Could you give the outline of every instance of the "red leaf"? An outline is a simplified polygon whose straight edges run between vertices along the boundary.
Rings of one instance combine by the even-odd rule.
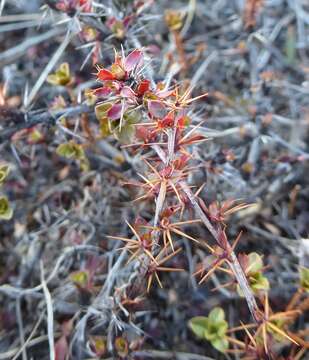
[[[174,90],[157,90],[155,94],[161,99],[164,99],[170,96],[174,93]]]
[[[125,28],[127,28],[134,18],[134,17],[133,15],[129,15],[125,17],[123,21],[123,26],[124,24]]]
[[[138,126],[136,130],[136,135],[137,139],[141,140],[145,143],[147,143],[151,141],[151,131],[144,126]]]
[[[130,71],[132,71],[135,67],[143,65],[142,64],[143,55],[142,52],[139,50],[135,49],[125,58],[124,63],[125,70],[129,72]]]
[[[139,96],[141,96],[145,94],[145,92],[149,90],[150,85],[150,81],[146,79],[142,80],[138,85],[136,91]]]
[[[136,95],[132,89],[128,86],[124,86],[121,91],[120,93],[122,97],[129,98],[134,100],[136,96]]]
[[[109,87],[102,87],[98,88],[93,91],[94,95],[96,95],[98,97],[105,97],[109,95],[112,91]]]
[[[122,104],[114,104],[109,110],[107,113],[107,117],[111,120],[115,120],[120,119],[122,110]],[[123,112],[125,110],[124,108]]]
[[[159,101],[153,100],[149,100],[148,103],[148,109],[149,113],[154,117],[159,118],[165,117],[164,116],[166,112],[165,106]]]
[[[109,80],[114,80],[115,78],[113,74],[109,71],[105,69],[101,69],[101,71],[100,69],[97,75],[98,79],[102,81]]]
[[[158,126],[159,126],[163,128],[172,127],[174,126],[174,118],[173,114],[169,114],[162,119],[158,121]]]

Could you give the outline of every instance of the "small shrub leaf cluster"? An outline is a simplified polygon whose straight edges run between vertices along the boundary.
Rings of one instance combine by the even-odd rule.
[[[208,317],[203,317],[201,316],[192,318],[189,323],[190,328],[191,328],[195,335],[210,342],[214,348],[223,353],[228,349],[228,340],[225,338],[227,329],[228,329],[228,324],[225,319],[225,315],[223,309],[216,307],[209,313]]]
[[[13,210],[9,202],[8,198],[0,193],[0,220],[9,220],[12,218],[13,214]],[[0,190],[2,189],[1,188],[4,184],[9,174],[10,170],[10,166],[6,163],[2,163],[1,165],[0,163]]]

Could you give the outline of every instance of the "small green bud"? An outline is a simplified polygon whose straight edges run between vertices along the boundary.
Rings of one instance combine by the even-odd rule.
[[[75,272],[70,274],[70,280],[76,285],[81,288],[86,288],[89,280],[89,275],[87,271],[77,271]]]
[[[13,215],[13,211],[11,207],[10,206],[9,202],[7,198],[3,196],[1,196],[0,199],[0,220],[9,220],[11,219]]]
[[[9,165],[5,164],[0,164],[0,187],[3,184],[8,175],[10,170]]]
[[[62,63],[55,72],[56,73],[50,74],[47,78],[47,82],[53,85],[56,85],[65,86],[71,82],[70,70],[69,65],[68,63]]]

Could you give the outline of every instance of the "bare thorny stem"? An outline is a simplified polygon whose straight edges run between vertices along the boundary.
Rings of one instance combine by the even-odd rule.
[[[167,156],[160,146],[156,145],[153,145],[152,148],[166,167],[170,164],[174,157],[175,139],[175,129],[171,130],[173,131],[168,132],[168,152]],[[159,223],[160,215],[163,209],[166,195],[166,183],[162,181],[159,193],[155,201],[156,204],[155,213],[153,224],[154,227],[157,227]],[[154,230],[152,234],[153,244],[153,250],[158,242],[160,234],[160,230]],[[143,256],[142,262],[144,262],[144,267],[141,268],[144,274],[147,270],[148,266],[150,262],[150,258],[147,256]]]
[[[259,309],[255,298],[251,290],[243,270],[230,244],[227,242],[227,251],[229,255],[228,263],[238,283],[242,290],[248,305],[251,315],[257,323],[261,320],[261,313]],[[220,243],[218,232],[212,224],[200,206],[196,198],[185,181],[180,181],[179,184],[191,203],[197,215],[214,238],[219,245]],[[165,164],[166,167],[171,163],[175,155],[175,129],[167,132],[168,136],[168,151],[167,156],[163,159],[161,159],[162,155],[160,155],[158,149],[154,148],[160,158]],[[160,190],[156,203],[156,214],[154,224],[155,227],[158,222],[158,217],[162,210],[164,198],[162,192],[161,194],[162,184]],[[154,235],[157,239],[158,236],[157,231]]]
[[[241,288],[246,300],[251,314],[256,322],[259,322],[261,319],[261,314],[254,296],[251,290],[246,277],[242,268],[230,244],[229,245],[228,241],[226,245],[229,256],[229,260],[228,262],[238,283]],[[184,181],[180,181],[180,185],[187,196],[195,211],[205,226],[214,238],[218,244],[220,244],[219,235],[217,231],[207,217],[205,213],[197,202],[196,198],[188,186]]]

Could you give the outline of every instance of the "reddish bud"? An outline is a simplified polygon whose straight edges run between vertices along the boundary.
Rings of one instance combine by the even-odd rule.
[[[162,129],[172,127],[174,126],[174,116],[172,114],[168,114],[168,115],[163,118],[164,119],[158,120],[158,128],[164,128]]]
[[[149,90],[150,86],[150,81],[145,79],[141,81],[140,82],[137,87],[136,92],[139,96],[143,96],[145,93],[146,92]]]

